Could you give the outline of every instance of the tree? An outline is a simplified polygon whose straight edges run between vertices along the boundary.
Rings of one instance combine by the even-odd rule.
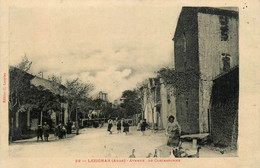
[[[9,111],[11,116],[14,114],[11,114],[15,111],[14,108],[19,108],[17,107],[21,106],[21,97],[22,99],[25,92],[24,91],[28,88],[29,84],[29,80],[33,77],[29,75],[25,72],[28,72],[31,67],[32,63],[32,62],[27,59],[26,55],[25,55],[20,63],[15,67],[10,67],[9,70],[10,83],[9,88]]]
[[[32,85],[28,90],[25,96],[24,101],[25,106],[30,107],[28,108],[33,108],[38,112],[37,117],[38,115],[40,119],[40,123],[42,126],[43,118],[48,119],[52,113],[52,110],[58,112],[58,115],[62,110],[60,104],[60,100],[58,95],[56,95],[49,90],[48,89],[44,89],[42,86],[38,86],[38,87]]]
[[[26,92],[30,85],[30,81],[33,77],[33,76],[26,73],[30,70],[32,63],[32,62],[28,60],[27,56],[25,55],[22,60],[17,66],[13,67],[9,67],[9,98],[8,105],[9,111],[9,140],[12,141],[13,132],[14,126],[14,122],[15,114],[20,107],[23,103],[23,99]]]
[[[200,77],[200,73],[194,70],[187,71],[183,72],[177,71],[173,69],[167,68],[161,68],[157,73],[159,78],[161,78],[165,81],[168,86],[176,88],[174,95],[175,93],[175,95],[189,92],[191,89],[198,88],[198,81]]]
[[[136,90],[125,90],[122,95],[121,99],[123,100],[123,103],[119,106],[125,109],[125,115],[128,116],[129,116],[143,112],[142,111],[142,107],[140,101],[141,101]]]
[[[69,116],[71,116],[72,111],[76,111],[81,101],[83,101],[87,99],[89,95],[89,94],[94,88],[92,84],[88,83],[84,83],[80,80],[77,78],[73,80],[68,80],[66,81],[67,95],[67,99],[69,103]],[[78,120],[76,117],[76,121]]]

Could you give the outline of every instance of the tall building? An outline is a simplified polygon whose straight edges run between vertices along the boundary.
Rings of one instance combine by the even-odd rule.
[[[188,92],[180,94],[176,96],[176,109],[177,113],[176,116],[178,121],[182,128],[182,131],[186,133],[198,133],[209,132],[209,123],[210,99],[214,80],[228,73],[238,66],[239,62],[238,43],[238,12],[234,10],[229,10],[217,8],[201,7],[183,7],[179,17],[173,40],[174,46],[175,70],[181,72],[194,72],[200,74],[194,83],[195,87]]]
[[[100,91],[98,95],[98,98],[105,101],[108,101],[108,97],[107,93]]]

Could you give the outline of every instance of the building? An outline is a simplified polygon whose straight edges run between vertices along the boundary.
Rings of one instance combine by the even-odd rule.
[[[10,98],[9,99],[9,103],[12,108],[9,108],[9,114],[10,134],[22,134],[30,130],[35,130],[39,124],[43,124],[41,123],[47,120],[50,125],[55,126],[58,122],[64,123],[68,123],[68,103],[65,97],[67,95],[66,91],[66,87],[60,84],[54,83],[48,80],[41,78],[20,70],[14,67],[10,67],[9,69],[10,81],[9,79],[10,84],[9,91]],[[45,117],[42,113],[39,103],[39,99],[44,99],[44,93],[51,95],[56,95],[55,99],[56,105],[56,111],[51,107],[53,102],[49,102],[49,107],[46,106],[47,113],[50,114],[50,118],[43,118]],[[38,93],[42,93],[43,97],[36,96]],[[10,101],[16,101],[20,103],[13,103]],[[38,92],[40,87],[42,92]],[[17,94],[20,96],[12,96]],[[57,109],[61,109],[61,111],[57,111]],[[17,90],[21,90],[18,93]]]
[[[46,89],[50,90],[53,94],[58,95],[61,97],[63,97],[67,96],[66,87],[61,84],[55,83],[52,82],[52,81],[36,76],[32,79],[31,78],[30,84],[35,86],[37,87],[41,86],[45,89]],[[65,102],[61,101],[60,102],[61,109],[63,109],[61,113],[60,112],[58,117],[56,117],[58,112],[52,111],[52,119],[55,125],[59,123],[61,123],[65,124],[68,122],[69,118],[68,106],[68,102],[66,100]],[[36,123],[36,120],[35,122],[32,123]],[[35,125],[36,124],[32,125],[35,126]]]
[[[209,123],[209,127],[213,142],[215,144],[223,146],[230,146],[234,148],[238,147],[237,146],[238,130],[238,113],[239,91],[239,71],[238,67],[234,67],[228,72],[224,74],[213,80],[213,85],[210,104]]]
[[[147,122],[151,124],[154,123],[156,129],[164,129],[167,127],[168,117],[171,115],[176,116],[176,108],[175,101],[174,88],[164,82],[162,78],[149,78],[143,82],[141,88],[140,86],[140,91],[142,94],[142,104],[144,113],[142,118],[146,118]]]
[[[238,47],[238,12],[233,10],[227,10],[218,8],[200,7],[183,7],[178,20],[173,40],[174,46],[175,70],[181,72],[194,72],[200,74],[198,78],[194,82],[195,88],[186,93],[176,95],[176,101],[177,119],[184,133],[200,133],[209,132],[210,98],[211,97],[214,80],[218,78],[238,65],[239,58]]]
[[[104,101],[108,101],[108,97],[107,93],[100,91],[98,95],[98,98]]]

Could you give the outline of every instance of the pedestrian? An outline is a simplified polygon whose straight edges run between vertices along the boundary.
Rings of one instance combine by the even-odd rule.
[[[65,126],[63,126],[62,129],[62,133],[64,137],[65,138],[66,138],[67,130]]]
[[[172,116],[169,116],[168,120],[168,124],[166,130],[166,134],[168,137],[167,145],[171,147],[178,147],[180,142],[180,140],[181,128],[177,122],[174,122],[175,117],[171,115]]]
[[[140,131],[141,129],[142,120],[140,120],[137,125],[137,131]]]
[[[107,132],[108,130],[110,135],[111,133],[112,135],[112,131],[113,123],[111,119],[109,119],[108,124]]]
[[[72,129],[72,124],[70,120],[69,120],[67,124],[67,134],[71,134],[72,132],[71,133]]]
[[[42,138],[43,133],[43,129],[42,129],[41,125],[38,125],[37,132],[37,143],[40,137],[43,142],[43,136]]]
[[[120,133],[121,133],[121,120],[117,120],[117,134]]]
[[[129,132],[129,125],[127,121],[123,120],[123,126],[124,128],[123,132],[127,135]]]
[[[149,125],[146,123],[146,119],[143,119],[142,123],[141,124],[141,130],[143,137],[145,134],[146,127]]]
[[[46,123],[48,122],[44,122],[43,128],[44,140],[47,141],[48,141],[49,134],[50,126]]]
[[[62,127],[63,129],[61,122],[58,126],[58,135],[59,139],[62,139],[63,137],[63,132]]]

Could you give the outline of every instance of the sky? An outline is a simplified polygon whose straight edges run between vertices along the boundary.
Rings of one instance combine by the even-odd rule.
[[[108,92],[108,96],[111,101],[120,97],[124,90],[135,88],[137,83],[139,83],[150,77],[154,77],[156,71],[165,66],[172,67],[174,54],[174,44],[172,40],[177,22],[178,17],[182,6],[149,4],[139,3],[102,4],[93,4],[75,7],[71,6],[35,7],[31,7],[11,8],[9,24],[10,28],[10,56],[9,61],[10,65],[17,65],[25,54],[33,63],[30,71],[33,75],[43,71],[44,78],[53,75],[62,76],[63,82],[79,77],[84,82],[89,82],[95,85],[95,89],[92,94],[93,95],[100,91]]]

